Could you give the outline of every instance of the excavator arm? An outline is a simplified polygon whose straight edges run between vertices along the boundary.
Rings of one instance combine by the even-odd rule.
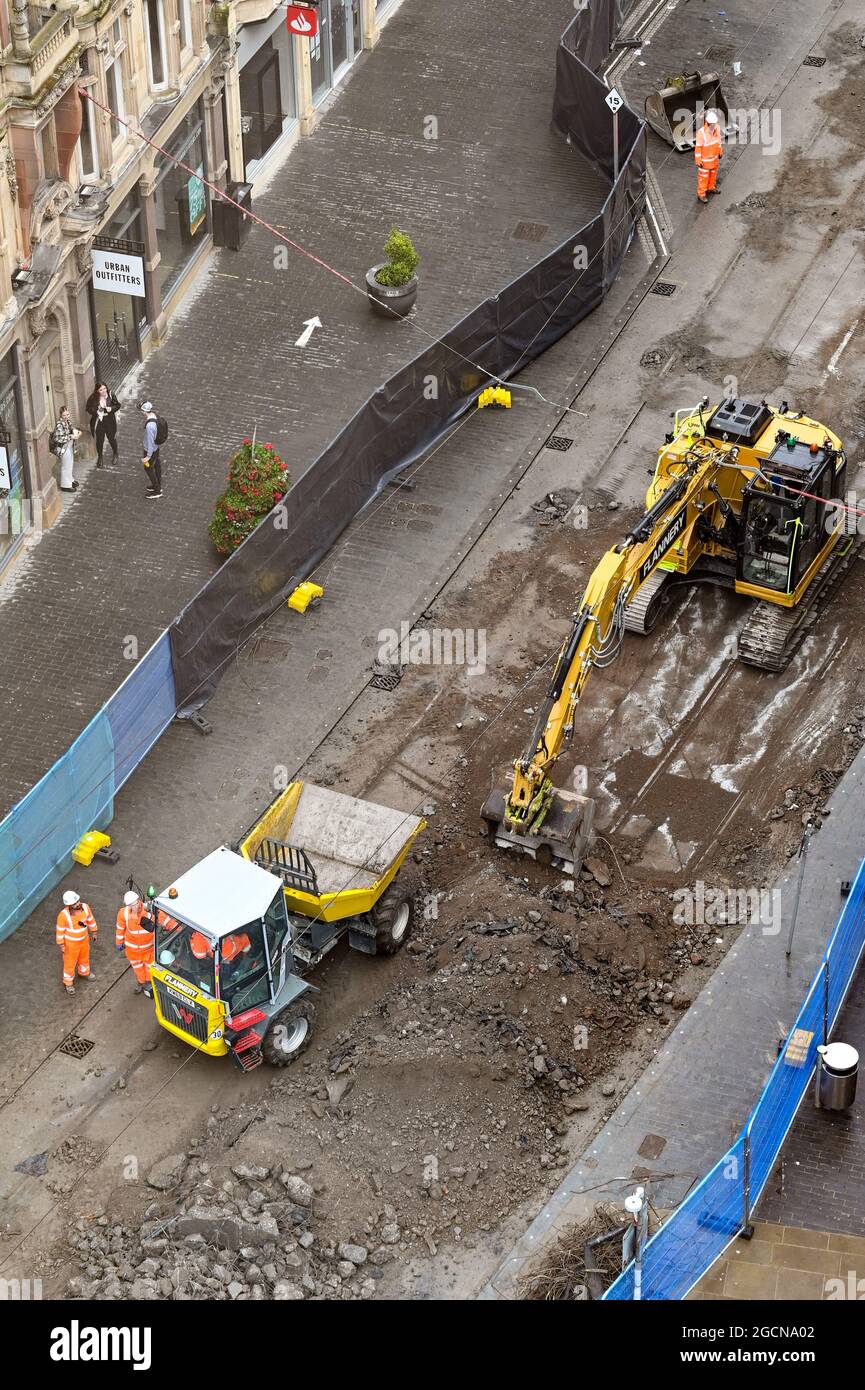
[[[497,844],[525,848],[536,857],[570,866],[579,861],[589,828],[592,804],[586,798],[555,790],[549,775],[574,728],[575,711],[592,669],[610,664],[619,654],[625,631],[625,608],[675,544],[687,540],[699,549],[699,525],[713,515],[720,501],[715,482],[719,470],[731,461],[731,451],[717,449],[698,432],[672,472],[654,482],[649,509],[621,544],[608,550],[591,575],[569,631],[558,654],[527,745],[514,764],[511,787],[493,792],[481,812]]]

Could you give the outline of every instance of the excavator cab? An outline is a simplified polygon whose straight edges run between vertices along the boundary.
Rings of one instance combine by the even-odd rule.
[[[837,519],[826,503],[844,494],[847,464],[842,451],[834,449],[827,440],[823,445],[808,445],[779,430],[776,445],[760,475],[743,489],[742,520],[737,557],[736,590],[775,603],[794,603],[800,587],[807,583],[830,542]]]

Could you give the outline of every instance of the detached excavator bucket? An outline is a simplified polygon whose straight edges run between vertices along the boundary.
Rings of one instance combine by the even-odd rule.
[[[574,793],[556,791],[549,809],[536,833],[516,833],[505,826],[505,808],[509,791],[498,786],[490,794],[482,808],[481,815],[491,838],[499,848],[519,850],[543,864],[554,866],[572,874],[579,872],[586,854],[591,833],[595,802],[591,799]]]
[[[705,111],[713,108],[718,111],[724,135],[729,132],[729,109],[722,91],[720,74],[716,72],[703,74],[696,72],[666,78],[666,84],[660,91],[650,94],[645,100],[645,114],[648,123],[655,132],[681,152],[694,148],[696,136]]]

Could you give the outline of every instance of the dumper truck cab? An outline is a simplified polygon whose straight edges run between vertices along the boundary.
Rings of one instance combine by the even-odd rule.
[[[401,947],[410,931],[413,912],[411,891],[394,880],[423,822],[420,818],[297,781],[288,787],[243,838],[237,851],[224,846],[207,855],[160,894],[151,889],[151,918],[157,922],[151,978],[157,1017],[160,1025],[197,1050],[216,1057],[229,1054],[244,1072],[264,1062],[286,1066],[307,1047],[315,1020],[312,987],[304,977],[345,935],[352,948],[371,955],[389,955]]]

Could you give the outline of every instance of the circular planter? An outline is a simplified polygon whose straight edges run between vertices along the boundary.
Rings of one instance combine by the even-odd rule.
[[[373,310],[379,316],[391,319],[395,316],[403,317],[408,314],[414,305],[417,297],[418,280],[416,276],[400,287],[392,287],[379,284],[375,278],[377,273],[382,267],[383,263],[372,268],[367,272],[366,277],[368,299]]]

